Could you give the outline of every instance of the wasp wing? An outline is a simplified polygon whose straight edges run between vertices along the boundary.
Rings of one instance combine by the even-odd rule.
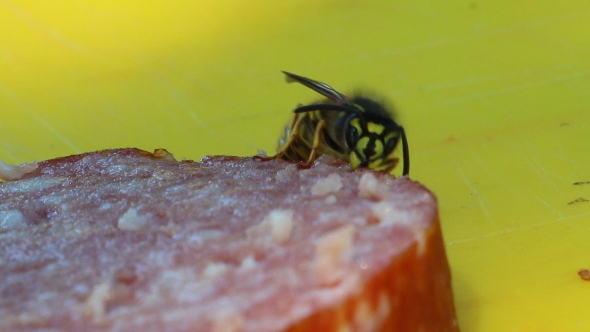
[[[341,94],[328,85],[322,82],[317,81],[304,77],[284,71],[282,72],[287,76],[286,81],[290,83],[295,82],[299,83],[307,87],[340,104],[346,104],[345,96]]]

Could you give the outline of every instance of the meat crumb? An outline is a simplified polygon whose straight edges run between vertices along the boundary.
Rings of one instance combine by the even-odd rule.
[[[586,281],[590,281],[590,270],[586,269],[581,269],[578,271],[578,275],[580,276],[580,278]]]
[[[315,274],[321,285],[331,285],[340,281],[346,275],[346,265],[351,261],[352,241],[355,230],[354,225],[347,225],[339,228],[333,231],[321,238],[315,249]]]
[[[0,162],[0,180],[8,181],[12,181],[21,179],[24,175],[31,172],[35,170],[38,166],[36,162],[30,163],[29,164],[13,165],[7,164],[1,161]]]
[[[168,152],[167,150],[162,148],[157,148],[159,149],[155,149],[153,153],[153,156],[159,159],[167,160],[171,161],[175,161],[175,159],[172,153]]]
[[[321,196],[325,195],[329,193],[336,192],[343,187],[341,178],[338,174],[332,173],[328,177],[317,180],[311,188],[311,192],[313,196]]]

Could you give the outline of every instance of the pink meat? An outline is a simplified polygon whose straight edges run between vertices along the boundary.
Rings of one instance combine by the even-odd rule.
[[[405,331],[416,330],[457,331],[449,271],[444,250],[434,196],[417,182],[367,170],[350,171],[347,165],[322,157],[310,170],[299,170],[296,164],[278,160],[265,162],[235,157],[208,157],[200,162],[177,161],[164,150],[156,150],[154,154],[135,149],[116,149],[44,161],[20,180],[0,183],[0,331],[31,330],[41,328],[69,331],[103,330],[122,331],[338,331]]]

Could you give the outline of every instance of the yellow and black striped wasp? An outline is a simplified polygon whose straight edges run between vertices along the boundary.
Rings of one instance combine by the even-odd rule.
[[[259,157],[259,159],[275,159],[279,158],[296,161],[306,161],[305,167],[311,167],[316,158],[323,154],[332,156],[350,163],[352,168],[366,167],[391,173],[399,161],[393,154],[401,138],[403,158],[403,175],[409,175],[409,150],[404,128],[396,123],[383,105],[372,99],[361,96],[355,96],[347,97],[335,90],[327,84],[287,72],[283,72],[286,76],[287,82],[297,82],[319,93],[328,99],[309,105],[299,105],[294,111],[295,115],[290,124],[285,130],[284,136],[280,139],[277,154],[268,158]]]

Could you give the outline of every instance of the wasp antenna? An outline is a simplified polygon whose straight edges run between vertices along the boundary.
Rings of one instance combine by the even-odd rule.
[[[299,77],[296,75],[285,71],[281,71],[285,74],[285,80],[287,83],[291,83],[298,82],[298,80],[294,77]]]
[[[399,126],[399,130],[401,134],[402,143],[403,163],[403,171],[402,175],[405,176],[409,175],[410,165],[409,148],[404,128],[401,126]]]

